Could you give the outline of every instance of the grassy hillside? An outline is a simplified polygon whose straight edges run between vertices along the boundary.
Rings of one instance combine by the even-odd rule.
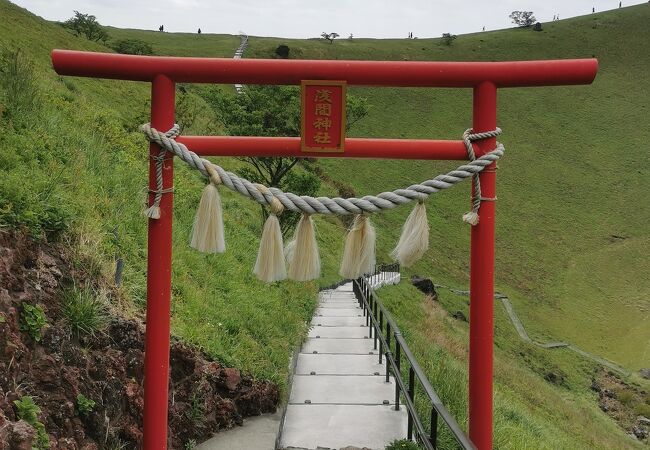
[[[599,57],[601,69],[593,86],[501,90],[499,124],[506,131],[502,139],[510,151],[500,171],[497,270],[498,288],[512,296],[526,324],[540,338],[566,339],[635,371],[650,362],[650,333],[644,319],[650,309],[647,284],[648,260],[642,257],[642,249],[649,247],[644,224],[650,213],[631,201],[647,171],[635,167],[639,155],[626,148],[642,148],[648,137],[647,129],[636,130],[647,113],[644,99],[650,96],[650,84],[644,74],[649,62],[645,46],[650,36],[646,25],[650,8],[641,6],[545,24],[543,33],[515,29],[461,36],[448,48],[435,39],[406,40],[342,39],[331,45],[322,40],[294,40],[252,37],[245,57],[271,57],[279,42],[288,44],[293,58],[424,60],[500,60]],[[399,89],[351,89],[370,99],[371,115],[355,127],[350,135],[417,138],[434,137],[457,138],[471,123],[471,92],[465,90]],[[461,188],[439,200],[438,213],[430,217],[441,222],[436,235],[439,246],[414,271],[434,273],[444,281],[463,284],[466,274],[466,230],[455,221],[455,215],[465,210],[466,194]],[[321,163],[341,180],[349,180],[360,194],[422,180],[449,166],[438,163],[326,160]],[[108,28],[114,39],[135,38],[149,42],[159,54],[206,56],[229,56],[238,43],[238,37],[217,35],[173,34]],[[391,234],[384,241],[388,251],[406,210],[379,220]],[[612,330],[611,323],[627,323],[623,330]],[[601,276],[589,283],[594,268]],[[374,176],[379,169],[387,176]],[[608,335],[606,344],[598,337]],[[626,345],[631,340],[639,345]]]
[[[280,42],[290,46],[292,57],[349,59],[484,60],[598,56],[602,68],[594,86],[500,91],[500,122],[507,151],[499,172],[497,288],[509,295],[533,338],[566,340],[632,369],[650,366],[649,349],[647,259],[649,209],[642,204],[648,169],[642,164],[650,132],[645,127],[650,84],[645,74],[650,59],[644,46],[650,37],[648,5],[547,24],[543,33],[515,29],[459,37],[450,48],[434,40],[343,40],[333,42],[252,38],[246,57],[269,57]],[[92,264],[98,277],[111,278],[116,254],[126,261],[124,284],[115,294],[115,303],[137,315],[143,306],[146,224],[141,215],[147,164],[144,139],[136,132],[137,124],[147,120],[148,88],[145,84],[57,77],[48,66],[52,47],[108,51],[1,0],[0,13],[8,25],[0,29],[0,49],[4,56],[2,80],[7,80],[7,58],[18,48],[34,68],[20,71],[39,101],[14,101],[16,88],[4,82],[0,98],[3,114],[0,124],[0,225],[14,227],[26,224],[33,233],[47,232],[50,239],[68,239],[81,264]],[[224,361],[262,377],[285,383],[290,352],[303,337],[315,303],[316,285],[287,282],[266,286],[251,276],[260,231],[256,205],[224,191],[227,254],[205,257],[185,245],[203,181],[177,163],[173,273],[173,331]],[[545,351],[520,343],[500,306],[496,305],[496,442],[499,448],[641,448],[600,411],[589,387],[594,365],[569,353]],[[445,310],[467,310],[466,299],[441,292],[441,308],[430,303],[405,283],[382,293],[441,395],[462,424],[466,422],[466,324],[451,320]],[[370,114],[349,133],[356,136],[457,138],[471,123],[470,90],[355,89],[351,91],[369,98]],[[447,285],[467,286],[469,229],[459,219],[468,206],[467,185],[437,196],[428,203],[432,235],[430,252],[409,273],[421,273]],[[376,161],[324,160],[319,163],[332,178],[350,183],[359,195],[399,187],[431,177],[454,164]],[[158,54],[231,57],[240,40],[234,36],[177,34],[108,28],[111,39],[136,38],[149,42]],[[219,125],[195,86],[178,98],[179,119],[190,133],[219,132]],[[340,221],[317,219],[324,275],[321,285],[336,281],[344,230]],[[409,207],[375,217],[380,259],[387,260]],[[558,386],[543,380],[550,371],[563,376]],[[238,162],[219,158],[218,163],[233,169]],[[335,193],[326,184],[322,193]]]
[[[58,25],[48,23],[5,1],[0,1],[0,14],[10,25],[0,29],[0,51],[2,55],[2,85],[0,108],[4,113],[0,123],[0,226],[5,227],[27,227],[34,235],[68,241],[79,265],[90,266],[90,272],[111,284],[115,267],[114,257],[121,257],[125,261],[123,284],[114,294],[116,306],[140,315],[145,300],[146,222],[142,215],[147,179],[146,142],[137,130],[138,124],[148,120],[149,87],[143,84],[58,77],[51,69],[49,53],[53,47],[105,51],[106,47],[75,37]],[[173,333],[203,347],[218,359],[261,378],[269,378],[284,386],[287,373],[289,354],[301,341],[315,304],[316,285],[310,284],[286,283],[269,286],[257,282],[252,274],[259,236],[257,206],[224,192],[223,199],[226,210],[228,253],[222,257],[200,254],[188,248],[188,238],[203,183],[196,174],[179,165],[175,185],[177,195],[175,201],[173,289]],[[200,100],[193,98],[185,102],[202,115]],[[12,63],[16,49],[20,49],[20,63],[16,69]],[[234,52],[237,42],[232,38],[232,48],[224,47],[223,54]]]
[[[534,336],[566,340],[634,370],[650,365],[650,295],[648,250],[650,209],[641,200],[642,185],[649,173],[641,162],[647,154],[650,130],[641,124],[647,123],[650,81],[647,77],[650,5],[638,6],[544,25],[544,32],[516,29],[461,36],[449,48],[436,40],[341,40],[331,45],[321,40],[284,41],[297,56],[308,58],[416,60],[502,60],[598,57],[601,71],[592,86],[500,90],[498,119],[507,153],[500,165],[498,182],[497,249],[497,288],[515,299],[515,306]],[[471,94],[469,90],[401,89],[350,89],[369,98],[372,113],[349,134],[357,136],[458,138],[471,123]],[[432,250],[412,271],[430,274],[440,281],[467,286],[467,230],[458,219],[467,207],[467,187],[437,196],[431,203]],[[322,162],[335,179],[349,181],[361,195],[407,185],[438,173],[450,164],[413,162],[328,160]],[[394,243],[407,209],[379,216],[380,246],[386,253]],[[249,56],[267,56],[277,45],[278,39],[252,38]]]

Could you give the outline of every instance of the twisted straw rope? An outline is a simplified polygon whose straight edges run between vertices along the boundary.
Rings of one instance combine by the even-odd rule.
[[[358,198],[322,197],[301,196],[275,188],[260,189],[259,185],[229,172],[192,152],[184,145],[175,141],[179,133],[177,124],[166,133],[157,130],[148,124],[144,124],[140,128],[148,140],[161,146],[161,148],[174,154],[190,166],[215,182],[217,177],[210,175],[215,172],[222,184],[234,191],[253,199],[261,204],[270,206],[277,211],[279,202],[285,209],[306,214],[329,214],[340,215],[374,213],[386,209],[391,209],[414,200],[423,200],[432,194],[451,187],[464,179],[475,176],[478,182],[478,175],[483,169],[499,159],[503,155],[505,150],[502,144],[498,142],[495,149],[478,158],[475,157],[471,142],[500,135],[502,131],[498,128],[492,131],[477,133],[468,130],[464,133],[463,138],[471,161],[447,173],[406,188]],[[475,207],[481,204],[480,185],[475,181],[475,189],[478,193],[473,199]]]

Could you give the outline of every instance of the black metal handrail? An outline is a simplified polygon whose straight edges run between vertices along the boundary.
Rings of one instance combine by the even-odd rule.
[[[412,439],[415,428],[416,440],[428,450],[435,450],[437,446],[437,438],[438,418],[442,419],[461,448],[469,450],[477,449],[460,427],[454,418],[444,406],[405,341],[398,327],[392,317],[385,308],[365,277],[361,277],[353,282],[353,289],[366,318],[366,325],[370,330],[370,334],[374,339],[374,349],[379,343],[379,363],[382,364],[382,356],[386,358],[386,379],[388,383],[391,370],[395,380],[395,408],[399,411],[400,403],[400,394],[404,392],[404,403],[408,412],[407,438]],[[417,413],[415,403],[416,377],[431,404],[430,430],[428,434]],[[391,271],[399,272],[399,265],[379,265],[375,270],[375,276],[381,276],[387,272]],[[402,353],[409,364],[408,386],[402,377],[401,367]],[[391,351],[391,342],[394,342],[395,352]]]

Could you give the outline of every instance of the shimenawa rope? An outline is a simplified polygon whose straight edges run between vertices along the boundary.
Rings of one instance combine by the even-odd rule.
[[[321,197],[301,196],[272,187],[262,191],[258,185],[225,170],[221,167],[202,158],[174,139],[178,134],[178,124],[165,134],[145,123],[140,129],[150,141],[159,144],[161,148],[174,154],[194,169],[198,170],[205,176],[210,178],[207,167],[214,170],[218,175],[222,184],[234,191],[251,198],[263,205],[278,207],[274,202],[279,201],[285,209],[306,214],[329,214],[340,215],[374,213],[386,209],[390,209],[414,200],[423,200],[432,194],[451,187],[466,178],[473,177],[475,190],[472,202],[472,212],[477,212],[481,201],[478,174],[486,167],[496,161],[503,155],[505,150],[502,144],[498,142],[495,149],[478,158],[475,157],[472,142],[479,140],[499,136],[502,132],[500,128],[488,132],[472,133],[471,129],[466,131],[463,136],[470,162],[451,171],[424,182],[390,192],[383,192],[374,196],[370,195],[359,198]],[[158,189],[162,189],[162,177],[160,177]]]
[[[210,180],[204,189],[195,218],[190,245],[203,252],[218,253],[225,251],[224,229],[220,197],[217,188],[220,184],[270,207],[270,213],[264,226],[254,272],[262,281],[273,282],[289,278],[300,281],[318,278],[320,274],[320,263],[312,214],[357,215],[347,235],[340,274],[347,278],[356,278],[371,270],[375,264],[375,231],[369,219],[369,214],[417,200],[417,205],[404,224],[399,242],[392,253],[392,257],[407,267],[422,257],[429,245],[429,226],[424,201],[429,195],[450,187],[467,178],[473,177],[474,186],[471,211],[463,215],[463,220],[475,226],[478,222],[478,212],[482,201],[495,201],[481,196],[479,173],[502,156],[505,150],[499,142],[493,150],[476,159],[472,142],[501,135],[501,129],[478,133],[466,130],[462,136],[470,161],[447,173],[406,188],[358,198],[335,198],[302,196],[250,182],[197,155],[175,139],[179,134],[178,124],[163,134],[145,123],[141,128],[149,140],[161,146],[160,155],[154,156],[156,172],[156,187],[154,200],[145,215],[155,220],[160,217],[160,202],[163,194],[174,189],[163,189],[162,171],[166,152],[170,151]],[[293,240],[284,249],[278,217],[284,209],[303,213]]]

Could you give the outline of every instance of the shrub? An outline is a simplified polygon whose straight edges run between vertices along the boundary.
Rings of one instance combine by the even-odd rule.
[[[82,394],[78,394],[76,399],[77,401],[77,409],[80,414],[85,416],[91,413],[94,408],[96,403],[92,400],[86,397]]]
[[[23,303],[19,326],[20,330],[25,332],[37,342],[41,340],[41,331],[47,324],[47,319],[43,310],[40,306],[36,305],[36,306],[25,303]]]
[[[201,424],[203,420],[205,407],[205,400],[202,395],[194,391],[190,398],[190,405],[189,409],[185,412],[186,418],[196,425]]]
[[[630,391],[626,390],[621,390],[617,392],[616,391],[616,396],[619,401],[623,404],[628,407],[634,402],[635,398],[634,393]]]
[[[49,438],[45,429],[45,425],[38,420],[38,416],[42,410],[34,403],[32,396],[23,396],[20,400],[16,400],[13,402],[16,408],[16,412],[19,419],[23,420],[35,428],[37,433],[36,440],[33,444],[32,450],[45,450],[50,448]]]
[[[650,418],[650,405],[643,403],[638,403],[634,408],[634,413],[639,416],[643,416],[649,418]]]
[[[63,308],[63,312],[72,334],[78,338],[84,335],[93,335],[97,332],[102,330],[106,324],[108,319],[106,309],[106,302],[92,288],[84,288],[80,289],[75,286],[64,293]]]
[[[151,45],[141,40],[135,39],[122,39],[112,42],[110,45],[111,48],[117,52],[122,54],[145,55],[151,55],[154,53]]]
[[[385,447],[385,450],[419,450],[422,448],[418,444],[410,440],[404,439],[400,440],[395,440]]]
[[[289,58],[290,49],[287,45],[283,44],[281,44],[276,48],[275,53],[278,57],[285,59]]]

